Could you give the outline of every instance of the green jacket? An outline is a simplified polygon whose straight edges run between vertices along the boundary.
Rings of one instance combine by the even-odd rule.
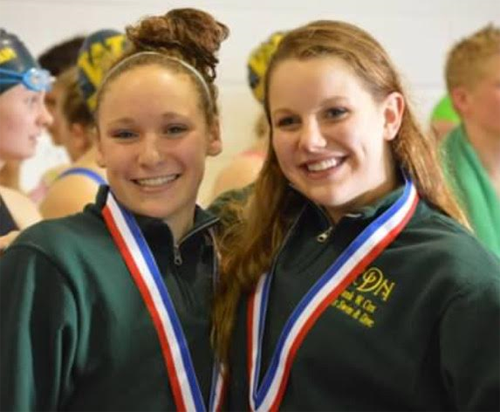
[[[175,406],[157,334],[143,300],[106,227],[101,215],[107,191],[104,187],[97,196],[96,204],[87,206],[84,212],[66,218],[42,222],[26,230],[0,259],[0,360],[1,390],[0,410],[80,410],[85,411],[174,410]],[[179,244],[182,263],[175,263],[173,237],[167,225],[158,219],[137,217],[138,223],[156,259],[184,330],[204,399],[208,404],[213,358],[209,338],[209,314],[216,260],[209,229],[218,219],[197,209],[194,227]]]
[[[457,223],[420,201],[414,215],[404,230],[389,246],[323,313],[309,332],[297,352],[281,406],[281,410],[327,410],[331,411],[392,410],[499,410],[500,406],[500,261]],[[285,245],[275,260],[264,334],[260,382],[267,368],[284,324],[299,301],[349,243],[376,217],[389,207],[400,194],[401,189],[392,193],[375,206],[364,208],[360,213],[346,216],[331,230],[330,221],[320,208],[304,200]],[[230,358],[231,377],[227,401],[228,410],[248,410],[247,325],[247,297],[241,303],[237,317]]]

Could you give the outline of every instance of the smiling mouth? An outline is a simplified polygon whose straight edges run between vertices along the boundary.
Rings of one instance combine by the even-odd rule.
[[[316,162],[306,164],[305,167],[309,172],[321,172],[330,169],[338,167],[345,162],[347,156],[342,157],[335,157]]]
[[[136,179],[132,179],[133,182],[140,186],[145,187],[158,187],[169,183],[176,180],[180,177],[180,174],[170,174],[172,175],[158,177],[148,178]]]

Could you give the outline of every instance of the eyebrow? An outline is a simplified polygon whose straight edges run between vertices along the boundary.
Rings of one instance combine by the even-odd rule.
[[[132,117],[123,117],[112,120],[108,123],[112,125],[116,124],[120,124],[131,125],[135,123],[135,119]],[[175,118],[184,118],[188,116],[179,113],[173,112],[166,112],[162,114],[162,118],[167,120]]]
[[[321,103],[321,107],[327,106],[333,104],[337,104],[341,103],[345,104],[350,102],[349,98],[342,96],[334,96],[323,100]],[[271,114],[275,115],[280,113],[281,112],[294,112],[294,110],[287,107],[281,107],[272,111]]]

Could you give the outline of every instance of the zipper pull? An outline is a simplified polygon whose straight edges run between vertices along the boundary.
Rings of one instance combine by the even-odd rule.
[[[318,242],[323,243],[327,240],[331,233],[333,229],[333,226],[330,226],[327,230],[319,234],[316,239],[317,239]]]
[[[180,266],[183,263],[182,258],[179,247],[176,243],[176,245],[174,245],[174,262],[176,266]]]

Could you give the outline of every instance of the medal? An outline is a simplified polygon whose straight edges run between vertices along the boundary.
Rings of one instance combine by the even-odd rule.
[[[117,247],[125,262],[134,281],[138,288],[153,322],[160,344],[176,406],[179,411],[206,411],[203,399],[181,323],[153,255],[132,214],[119,205],[110,190],[108,194],[106,204],[102,211],[105,222]],[[223,386],[222,373],[218,367],[214,367],[213,379],[210,400],[209,411],[219,410],[222,398]]]
[[[375,220],[356,237],[303,297],[287,320],[276,346],[268,368],[259,387],[260,366],[266,313],[272,274],[266,274],[261,277],[249,301],[247,314],[248,364],[250,388],[250,406],[252,411],[274,411],[278,410],[285,391],[293,360],[306,335],[324,311],[371,262],[376,259],[404,228],[413,215],[418,202],[418,195],[412,182],[405,177],[405,187],[403,193],[390,208]]]

